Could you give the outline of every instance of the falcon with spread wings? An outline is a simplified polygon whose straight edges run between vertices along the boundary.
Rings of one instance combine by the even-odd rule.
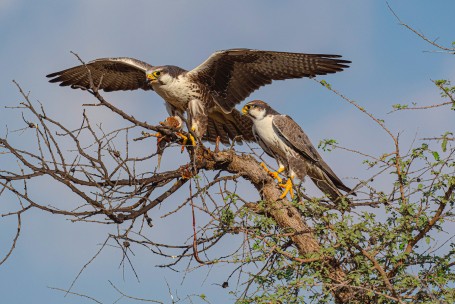
[[[270,175],[276,179],[284,189],[281,198],[284,198],[289,191],[293,198],[293,184],[292,180],[296,177],[302,180],[308,175],[319,189],[335,202],[339,202],[344,196],[339,189],[354,195],[353,191],[342,182],[328,165],[324,161],[312,144],[309,138],[297,123],[290,117],[286,115],[282,115],[273,109],[265,102],[259,100],[255,100],[248,103],[243,107],[242,112],[253,121],[253,133],[257,142],[268,155],[276,159],[279,165],[279,169],[275,172],[271,172],[262,162],[261,165]],[[284,171],[288,173],[287,183],[283,184],[279,174]]]
[[[181,127],[186,112],[190,127],[197,136],[213,142],[219,137],[222,143],[227,143],[231,140],[242,138],[247,141],[253,141],[252,126],[251,120],[243,116],[234,107],[260,87],[269,84],[274,80],[281,80],[294,78],[311,77],[339,72],[348,67],[349,61],[340,59],[340,55],[312,54],[268,51],[247,49],[230,49],[216,52],[201,64],[192,70],[188,71],[176,66],[169,65],[161,66],[154,66],[132,58],[125,57],[96,59],[86,64],[49,74],[50,82],[59,82],[61,86],[86,89],[90,89],[90,76],[95,86],[105,91],[132,90],[140,89],[147,90],[153,90],[164,99],[168,113],[177,118]]]

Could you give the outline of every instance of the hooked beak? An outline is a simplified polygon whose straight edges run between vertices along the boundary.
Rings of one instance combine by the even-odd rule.
[[[147,73],[149,74],[146,74],[147,79],[150,81],[153,81],[158,79],[151,73]]]
[[[242,109],[242,114],[245,115],[247,114],[250,108],[250,106],[249,105],[245,105]]]

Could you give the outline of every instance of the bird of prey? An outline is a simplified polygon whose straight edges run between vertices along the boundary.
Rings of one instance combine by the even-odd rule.
[[[213,142],[219,137],[222,143],[229,143],[229,139],[238,139],[239,135],[249,142],[254,140],[251,121],[239,113],[235,108],[236,104],[240,103],[259,87],[269,84],[274,80],[281,80],[294,78],[311,77],[339,72],[348,67],[349,61],[340,59],[339,55],[293,53],[246,49],[229,49],[215,52],[197,67],[189,71],[173,65],[156,66],[131,58],[124,57],[96,59],[86,64],[49,74],[50,82],[59,82],[61,86],[68,86],[86,89],[90,88],[90,75],[95,86],[105,91],[132,90],[140,89],[147,90],[153,90],[164,99],[168,113],[176,118],[181,125],[186,113],[190,127],[197,136]]]
[[[335,202],[339,201],[343,196],[339,189],[355,195],[336,175],[328,165],[324,161],[312,144],[308,137],[297,123],[290,117],[279,113],[273,109],[265,102],[259,100],[255,100],[248,103],[243,107],[242,112],[253,120],[253,133],[257,142],[268,155],[276,159],[279,165],[279,169],[275,172],[271,172],[262,162],[261,165],[270,175],[276,179],[284,189],[281,198],[284,198],[289,191],[293,198],[293,185],[292,180],[296,177],[303,181],[305,176],[309,176],[319,189]],[[288,174],[287,182],[283,185],[279,174],[286,170]]]

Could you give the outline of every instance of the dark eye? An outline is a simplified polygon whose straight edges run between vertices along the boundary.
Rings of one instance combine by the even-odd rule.
[[[160,71],[156,71],[155,74],[156,76],[160,76],[161,72]]]

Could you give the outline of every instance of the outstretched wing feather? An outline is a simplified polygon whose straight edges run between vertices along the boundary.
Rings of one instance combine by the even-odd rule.
[[[100,89],[106,91],[133,90],[139,89],[148,90],[152,89],[147,83],[145,74],[147,70],[153,68],[153,66],[137,59],[125,57],[117,58],[103,58],[94,60],[84,65],[81,65],[47,75],[46,77],[51,78],[49,81],[53,83],[60,83],[60,86],[70,86],[74,88],[90,89],[90,75],[94,85]]]
[[[320,54],[313,54],[282,52],[266,51],[246,49],[231,49],[213,53],[209,58],[200,65],[188,73],[188,76],[206,85],[213,93],[216,102],[224,111],[229,112],[239,103],[249,96],[252,92],[262,86],[269,84],[274,80],[280,80],[296,78],[309,77],[339,72],[348,67],[349,61],[340,59],[340,55]]]

